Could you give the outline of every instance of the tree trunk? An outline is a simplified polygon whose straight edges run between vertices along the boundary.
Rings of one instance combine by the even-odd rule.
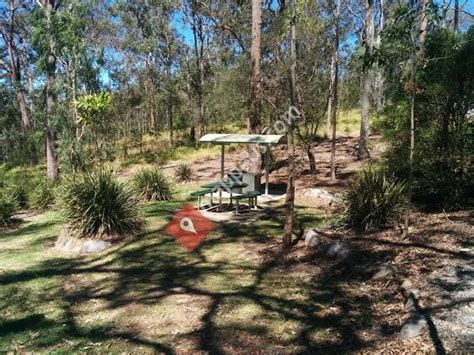
[[[250,87],[250,96],[248,118],[248,132],[251,134],[260,134],[261,114],[261,34],[262,12],[262,0],[252,0],[252,25],[251,48],[251,70],[252,68]],[[248,146],[249,160],[249,171],[260,175],[262,162],[260,151],[251,145]]]
[[[55,148],[55,134],[52,122],[54,114],[55,96],[53,85],[54,85],[56,68],[56,58],[54,54],[55,48],[55,40],[51,37],[49,41],[49,52],[47,58],[46,89],[46,109],[47,119],[45,137],[46,135],[46,150],[47,172],[48,179],[55,181],[58,177],[58,169],[57,158]],[[47,26],[51,27],[51,16],[56,9],[54,0],[44,0],[43,3],[46,8]]]
[[[331,59],[330,70],[329,94],[327,113],[326,128],[325,135],[328,140],[331,136],[332,128],[332,102],[333,88],[334,66],[335,64],[334,59],[334,55]]]
[[[378,65],[375,75],[374,81],[375,103],[375,108],[377,116],[381,113],[384,108],[385,102],[384,92],[385,78],[384,73],[382,67]],[[381,46],[381,38],[382,32],[384,28],[385,10],[385,5],[384,0],[379,0],[380,7],[379,10],[379,22],[377,28],[377,33],[374,46],[379,50]]]
[[[424,46],[426,41],[427,30],[428,26],[428,13],[429,1],[431,0],[423,0],[422,5],[422,9],[420,23],[419,41],[420,43],[420,51],[423,55],[424,50]]]
[[[174,147],[173,130],[173,110],[172,105],[169,105],[168,108],[168,120],[169,138],[169,147],[172,148]]]
[[[312,151],[312,144],[308,144],[306,147],[308,159],[309,161],[309,166],[310,174],[314,174],[317,172],[316,159],[314,154]]]
[[[8,68],[12,84],[15,90],[17,101],[21,116],[21,123],[25,132],[29,132],[31,129],[31,124],[25,99],[23,94],[21,80],[21,73],[20,62],[15,51],[14,39],[15,31],[15,8],[14,1],[10,0],[9,3],[8,9],[10,20],[8,27],[8,31],[2,32],[7,46],[9,60],[10,62]]]
[[[413,178],[413,165],[415,145],[415,108],[416,86],[416,58],[414,58],[414,64],[412,82],[413,80],[413,85],[411,99],[410,125],[410,135],[409,158],[409,166],[408,189],[408,201],[405,214],[405,218],[404,225],[405,223],[404,234],[403,232],[405,238],[409,233],[409,220],[412,190]],[[413,56],[416,57],[416,55]]]
[[[361,83],[361,121],[358,154],[358,159],[363,160],[369,158],[370,156],[368,149],[369,125],[370,103],[370,95],[372,90],[371,81],[370,59],[373,53],[374,41],[374,27],[373,4],[373,0],[365,0],[365,52]]]
[[[290,101],[292,106],[288,113],[288,130],[287,134],[288,144],[288,178],[285,204],[286,206],[286,215],[283,239],[282,240],[284,249],[289,248],[292,242],[292,237],[294,226],[295,183],[295,152],[293,132],[294,126],[293,107],[296,107],[297,103],[296,94],[296,9],[295,0],[291,0],[291,8],[290,53],[291,61],[289,73],[290,71]]]
[[[204,40],[205,42],[202,19],[196,12],[196,1],[193,1],[191,5],[192,27],[194,43],[194,47],[196,62],[198,73],[198,88],[197,92],[198,100],[198,113],[194,131],[195,144],[198,145],[198,140],[203,134],[203,125],[205,109],[204,104],[204,56]]]
[[[252,70],[250,88],[250,99],[248,123],[248,132],[258,134],[260,130],[261,96],[261,34],[262,12],[262,0],[252,0],[252,31],[251,54],[251,66]]]
[[[332,85],[331,100],[331,115],[332,137],[331,147],[330,170],[331,170],[330,174],[331,180],[335,180],[336,178],[335,156],[336,152],[336,130],[337,116],[338,94],[338,70],[339,58],[338,54],[339,46],[339,29],[340,7],[340,0],[337,0],[336,6],[335,23],[335,38],[332,59],[333,74],[331,79]]]
[[[453,28],[455,33],[459,32],[458,31],[459,23],[459,0],[455,0],[454,7],[454,11]]]

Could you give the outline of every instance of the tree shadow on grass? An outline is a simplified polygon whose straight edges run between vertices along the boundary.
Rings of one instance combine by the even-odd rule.
[[[309,352],[318,351],[330,353],[353,350],[361,350],[370,345],[361,340],[358,334],[372,325],[369,300],[346,287],[353,277],[352,265],[336,265],[335,261],[323,255],[310,255],[304,263],[313,264],[322,272],[304,279],[295,272],[301,261],[282,258],[260,262],[247,255],[243,242],[251,245],[270,244],[281,231],[282,223],[281,216],[273,215],[256,223],[220,224],[200,248],[190,254],[161,229],[148,232],[139,238],[127,240],[122,247],[98,256],[50,259],[31,269],[0,274],[0,285],[24,285],[39,278],[58,278],[60,285],[38,296],[38,303],[53,298],[61,304],[61,320],[63,325],[57,336],[42,342],[30,339],[31,349],[48,348],[63,343],[61,337],[73,343],[73,348],[91,342],[101,343],[123,341],[135,346],[144,346],[156,351],[168,353],[182,350],[180,341],[187,340],[192,342],[192,351],[199,350],[212,353],[235,351],[257,352],[266,349],[273,351]],[[163,310],[170,306],[171,326],[156,318],[130,328],[124,324],[135,316],[131,313],[128,317],[118,320],[111,319],[105,324],[89,326],[79,320],[97,312],[122,310],[127,314],[138,307],[143,310]],[[300,235],[306,227],[320,224],[320,218],[300,213],[297,225]],[[167,206],[153,208],[149,213],[165,218],[176,206]],[[185,297],[186,304],[197,306],[193,314],[182,317],[178,314],[187,311],[178,301]],[[181,327],[195,319],[192,329],[173,336],[169,333],[172,329]],[[145,336],[142,329],[163,328],[163,334],[155,337]],[[258,313],[238,318],[238,312],[248,308]],[[361,260],[385,257],[366,251]],[[44,332],[61,325],[45,324]],[[321,311],[335,306],[338,312],[328,313]],[[102,309],[94,309],[95,302],[100,302]],[[306,272],[313,273],[313,268],[309,267]]]

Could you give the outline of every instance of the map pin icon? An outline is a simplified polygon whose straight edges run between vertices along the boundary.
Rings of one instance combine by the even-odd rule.
[[[194,234],[198,234],[190,217],[185,217],[181,219],[179,223],[180,227],[183,231],[190,232]]]

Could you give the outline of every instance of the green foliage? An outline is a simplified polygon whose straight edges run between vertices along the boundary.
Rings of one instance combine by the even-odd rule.
[[[144,222],[140,215],[138,203],[133,194],[133,190],[126,184],[118,181],[114,175],[107,171],[94,172],[72,175],[66,179],[61,189],[61,202],[65,219],[71,229],[77,233],[79,237],[98,237],[123,235],[138,232],[143,226]]]
[[[416,77],[415,124],[415,146],[413,170],[412,201],[419,207],[432,210],[466,208],[474,205],[474,122],[468,113],[474,101],[474,73],[471,69],[474,65],[474,26],[464,35],[458,36],[448,30],[435,30],[427,37],[425,57],[420,59]],[[406,89],[413,86],[411,75],[407,74],[401,81],[406,83],[392,93],[385,112],[376,123],[377,128],[382,132],[390,144],[385,156],[385,164],[388,171],[399,179],[408,180],[409,174],[408,158],[409,154],[408,147],[410,131],[409,123],[410,113],[410,90]]]
[[[179,182],[186,182],[191,181],[193,173],[192,168],[190,164],[182,163],[177,166],[175,171],[175,175],[176,177]]]
[[[344,210],[341,217],[342,224],[360,231],[374,230],[382,227],[389,223],[397,220],[401,215],[403,208],[406,204],[406,184],[387,178],[384,170],[370,166],[360,171],[343,196]]]
[[[14,200],[11,199],[11,197],[3,192],[0,192],[0,225],[2,226],[7,225],[15,211],[16,204]]]
[[[29,208],[29,196],[28,196],[31,186],[31,184],[25,180],[22,179],[14,183],[10,183],[5,187],[5,192],[14,203],[20,208]]]
[[[171,200],[173,196],[173,191],[170,183],[161,171],[155,168],[151,168],[149,169],[142,169],[134,176],[133,181],[136,189],[138,193],[141,197],[147,201],[156,200],[160,201],[164,201]]]
[[[79,115],[77,123],[88,126],[91,125],[98,124],[98,121],[102,119],[109,111],[111,107],[110,105],[112,101],[112,94],[104,92],[99,92],[101,93],[87,95],[83,96],[76,101],[76,104],[78,109]]]
[[[54,205],[56,200],[55,184],[47,180],[43,180],[39,182],[29,194],[29,201],[30,207],[37,211],[41,212],[45,211],[50,208]]]

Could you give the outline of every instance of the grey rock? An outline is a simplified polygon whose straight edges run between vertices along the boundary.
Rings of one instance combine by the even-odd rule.
[[[382,264],[375,269],[375,272],[372,278],[373,279],[380,279],[386,277],[390,275],[398,274],[399,270],[394,266],[389,264]]]
[[[67,234],[66,232],[62,231],[55,244],[55,248],[60,251],[64,252],[77,253],[81,251],[83,245],[83,241],[68,235]]]
[[[343,260],[349,256],[349,250],[344,244],[339,241],[334,242],[330,243],[329,247],[327,251],[328,256],[330,256],[335,258],[340,261]]]
[[[303,193],[305,196],[318,198],[326,200],[331,201],[339,202],[341,198],[340,197],[340,196],[335,195],[324,189],[318,188],[306,188]]]
[[[84,244],[82,250],[82,252],[89,253],[95,253],[103,251],[107,249],[111,246],[111,243],[106,241],[100,240],[87,240]]]
[[[304,244],[309,247],[314,247],[320,244],[320,235],[319,233],[315,228],[311,229],[306,233]]]
[[[426,320],[421,314],[417,313],[416,313],[410,317],[404,324],[399,335],[400,339],[404,340],[412,338],[417,336],[420,335],[421,331],[425,328],[427,324]]]

